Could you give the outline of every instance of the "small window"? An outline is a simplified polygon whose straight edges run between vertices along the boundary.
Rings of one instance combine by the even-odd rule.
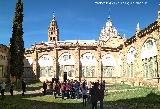
[[[53,37],[54,42],[55,41],[55,37]]]
[[[51,42],[52,41],[52,37],[50,37]]]

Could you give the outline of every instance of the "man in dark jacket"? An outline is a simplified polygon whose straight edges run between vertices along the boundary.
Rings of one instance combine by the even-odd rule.
[[[26,92],[26,84],[24,80],[22,80],[22,96],[24,96],[24,92]]]
[[[10,84],[10,93],[12,97],[13,95],[13,88],[14,86],[12,82]]]
[[[97,109],[98,95],[99,91],[98,87],[98,83],[94,83],[93,85],[94,85],[92,89],[91,90],[91,97],[92,109]]]
[[[44,92],[43,90],[43,95],[46,95],[47,85],[44,80],[43,86]]]
[[[100,109],[103,109],[103,101],[104,97],[105,85],[105,81],[103,81],[100,85],[99,100],[100,100]]]

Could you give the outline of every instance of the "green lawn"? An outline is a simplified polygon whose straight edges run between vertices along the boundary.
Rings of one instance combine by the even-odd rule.
[[[105,97],[104,102],[104,109],[160,109],[160,92],[156,89],[144,87],[132,87],[128,85],[122,84],[124,85],[117,84],[115,84],[111,86],[107,86],[108,92]],[[0,100],[0,109],[91,109],[91,105],[89,104],[86,105],[88,106],[84,108],[82,104],[82,100],[80,99],[69,99],[63,100],[60,98],[54,99],[54,97],[52,95],[48,96],[42,96],[42,94],[35,94],[31,95],[27,95],[22,97],[21,95],[16,95],[12,97],[7,95],[4,101]],[[28,89],[30,90],[35,88],[36,89],[40,88],[42,84],[40,83],[33,83],[35,84],[30,84]]]

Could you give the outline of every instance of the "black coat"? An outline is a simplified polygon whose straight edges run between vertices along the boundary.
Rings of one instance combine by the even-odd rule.
[[[43,83],[43,89],[47,90],[45,89],[47,89],[47,84],[45,83]]]
[[[22,89],[25,90],[26,88],[26,84],[23,80],[22,82]]]
[[[93,103],[98,102],[99,98],[99,89],[95,87],[94,86],[91,90],[91,102]]]

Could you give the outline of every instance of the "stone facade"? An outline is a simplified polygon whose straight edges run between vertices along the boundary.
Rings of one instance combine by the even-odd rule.
[[[8,77],[9,65],[9,48],[7,46],[0,44],[0,80],[3,80],[1,81],[6,80],[6,77]]]
[[[59,31],[56,19],[53,17],[48,28],[48,42],[44,42],[38,43],[33,44],[31,48],[26,49],[25,53],[26,61],[25,67],[29,67],[30,70],[26,72],[26,75],[34,74],[34,78],[44,81],[48,80],[51,81],[51,79],[56,77],[63,81],[64,72],[67,72],[67,79],[78,79],[80,80],[85,79],[89,81],[95,81],[101,78],[101,77],[108,82],[112,83],[119,82],[125,82],[129,84],[136,85],[158,85],[159,81],[160,67],[160,42],[159,38],[160,32],[160,16],[156,21],[152,23],[147,27],[141,30],[140,30],[138,22],[135,35],[128,39],[124,38],[123,36],[118,34],[118,32],[114,26],[113,27],[112,21],[109,16],[105,25],[100,32],[99,40],[73,40],[59,41]]]

